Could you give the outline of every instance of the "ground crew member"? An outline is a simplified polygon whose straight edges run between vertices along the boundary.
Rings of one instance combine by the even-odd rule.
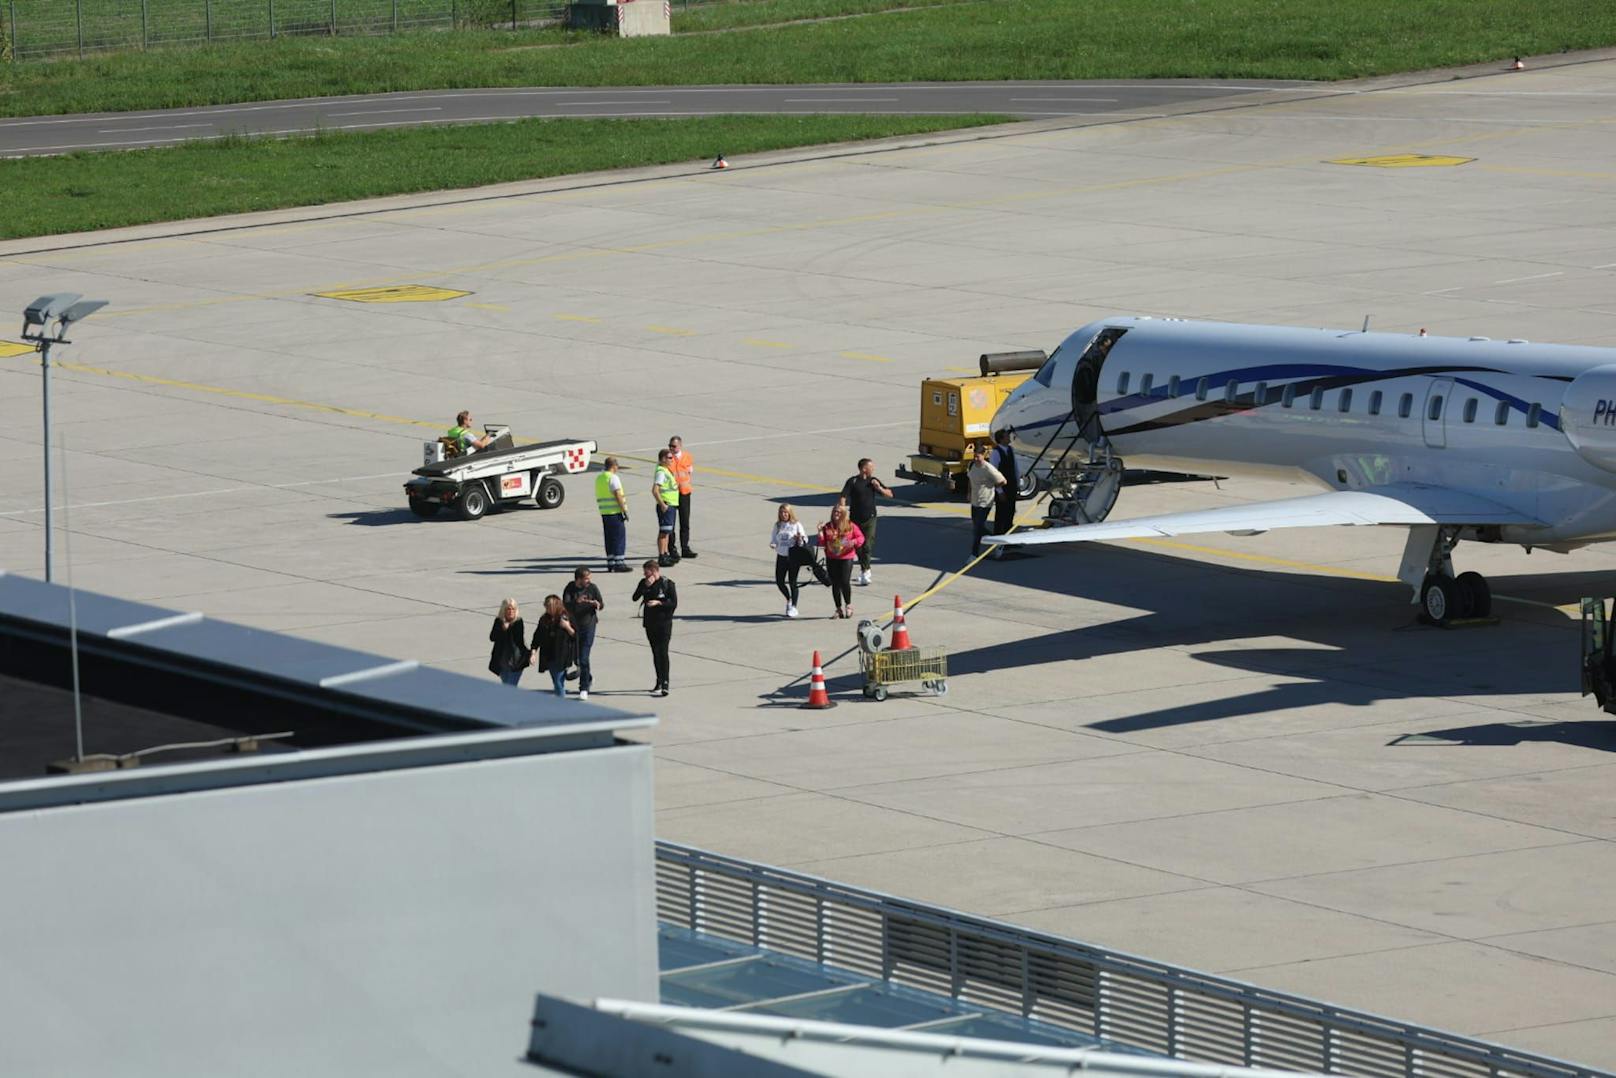
[[[468,410],[462,410],[457,415],[455,424],[446,433],[445,437],[452,440],[462,454],[468,454],[486,448],[493,440],[492,436],[484,435],[479,438],[471,427],[472,415]]]
[[[608,572],[628,572],[629,568],[624,559],[626,544],[627,503],[621,480],[617,474],[619,463],[615,457],[606,457],[604,469],[597,477],[595,483],[595,494],[602,521]]]
[[[658,461],[653,480],[652,491],[657,507],[658,531],[657,542],[658,562],[661,567],[671,566],[681,559],[673,549],[673,534],[680,498],[677,481],[670,467],[671,451],[663,448],[658,454]]]
[[[684,450],[681,436],[674,436],[670,439],[668,447],[671,454],[670,467],[677,481],[679,496],[678,509],[679,531],[679,555],[683,558],[695,558],[699,555],[690,548],[690,530],[693,460],[690,454]]]
[[[653,653],[656,684],[651,691],[653,695],[669,696],[669,650],[674,613],[677,607],[677,595],[673,580],[661,576],[659,562],[654,559],[643,563],[643,580],[637,584],[632,601],[643,601],[643,627]]]
[[[861,458],[858,463],[857,473],[846,481],[841,493],[848,506],[850,520],[862,533],[864,540],[857,553],[860,573],[856,583],[868,586],[871,582],[871,558],[875,543],[877,523],[876,499],[878,495],[889,498],[893,497],[893,492],[879,479],[875,477],[875,466],[871,458]]]
[[[994,435],[995,446],[992,462],[1005,479],[998,489],[995,503],[994,534],[1001,535],[1009,533],[1014,525],[1017,504],[1019,479],[1018,463],[1011,441],[1011,434],[1009,428],[1003,428]],[[1001,546],[994,551],[994,557],[1003,557],[1005,548]]]

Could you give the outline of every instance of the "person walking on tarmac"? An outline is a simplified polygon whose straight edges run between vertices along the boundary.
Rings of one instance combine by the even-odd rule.
[[[693,491],[692,479],[694,466],[692,456],[685,450],[680,436],[672,436],[669,442],[670,468],[676,479],[679,496],[678,507],[679,541],[678,549],[680,558],[697,558],[697,554],[690,545],[691,498]]]
[[[538,669],[551,675],[555,696],[565,698],[565,674],[571,663],[576,632],[566,612],[560,596],[552,594],[544,599],[545,612],[539,619],[532,642],[532,650],[536,653]]]
[[[479,438],[471,427],[472,416],[468,409],[457,413],[455,425],[448,429],[445,436],[453,441],[461,454],[466,455],[486,448],[493,440],[492,436],[484,435]]]
[[[973,461],[968,473],[970,486],[970,511],[972,526],[972,558],[980,554],[982,537],[988,532],[988,518],[1006,482],[1006,477],[989,461],[987,445],[976,445]]]
[[[860,571],[857,583],[862,586],[870,585],[872,579],[871,562],[876,538],[877,522],[876,496],[891,498],[894,492],[875,476],[875,466],[871,458],[861,458],[858,463],[857,473],[848,479],[842,488],[841,497],[847,504],[849,518],[864,537],[857,553]]]
[[[782,504],[779,508],[776,522],[771,532],[770,543],[776,554],[775,573],[776,585],[786,600],[785,617],[795,619],[798,615],[797,603],[800,593],[798,575],[804,563],[793,552],[798,547],[808,553],[807,536],[791,504]]]
[[[657,542],[658,562],[661,567],[669,567],[678,562],[680,557],[673,548],[673,535],[680,499],[677,481],[669,466],[672,455],[670,449],[659,450],[653,481],[652,492],[657,506],[658,532]]]
[[[628,572],[629,568],[624,559],[626,548],[627,501],[621,480],[618,476],[619,462],[614,456],[605,458],[603,471],[595,478],[595,494],[602,521],[608,572]]]
[[[575,630],[574,643],[574,657],[578,670],[579,700],[587,700],[593,681],[590,659],[597,627],[598,614],[604,607],[603,595],[592,581],[590,568],[578,566],[574,574],[574,580],[565,587],[562,597],[562,602]]]
[[[653,654],[656,683],[650,692],[654,695],[669,696],[669,649],[674,616],[678,602],[676,589],[672,580],[661,575],[659,561],[649,560],[643,564],[643,579],[637,585],[631,601],[643,602],[643,627]]]
[[[832,510],[828,522],[820,528],[818,537],[826,558],[826,566],[830,579],[836,611],[835,618],[852,617],[851,579],[854,560],[866,541],[860,527],[850,521],[847,506],[839,502]]]
[[[531,656],[526,645],[525,627],[515,598],[506,598],[502,602],[489,636],[492,646],[489,668],[507,686],[516,687],[524,671],[531,663]]]

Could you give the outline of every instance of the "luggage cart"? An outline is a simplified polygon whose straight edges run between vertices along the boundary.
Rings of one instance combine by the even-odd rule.
[[[861,647],[859,651],[861,668],[864,678],[863,692],[866,697],[879,701],[887,700],[890,685],[906,683],[918,683],[925,689],[939,696],[947,694],[947,650],[941,647],[913,648],[901,651],[879,650],[872,651]]]

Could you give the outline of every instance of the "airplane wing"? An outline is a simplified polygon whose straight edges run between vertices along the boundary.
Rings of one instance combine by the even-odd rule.
[[[1007,535],[983,537],[986,543],[1019,546],[1220,532],[1254,534],[1274,529],[1338,525],[1511,525],[1544,526],[1544,522],[1486,498],[1454,489],[1414,484],[1389,484],[1369,490],[1331,491],[1309,496],[1124,520],[1016,532]]]

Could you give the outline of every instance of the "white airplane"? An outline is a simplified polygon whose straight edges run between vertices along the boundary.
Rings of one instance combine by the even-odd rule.
[[[1073,524],[986,539],[1014,546],[1220,532],[1249,536],[1273,529],[1329,525],[1408,527],[1409,534],[1397,577],[1411,586],[1425,616],[1436,623],[1489,612],[1491,592],[1480,573],[1454,574],[1450,551],[1460,539],[1563,551],[1616,537],[1616,348],[1123,317],[1092,322],[1069,336],[1033,377],[1015,390],[993,418],[994,432],[1009,429],[1023,468],[1058,491],[1052,514]],[[1132,467],[1207,474],[1302,478],[1328,489],[1309,496],[1116,521],[1106,520],[1120,484],[1123,458]]]

